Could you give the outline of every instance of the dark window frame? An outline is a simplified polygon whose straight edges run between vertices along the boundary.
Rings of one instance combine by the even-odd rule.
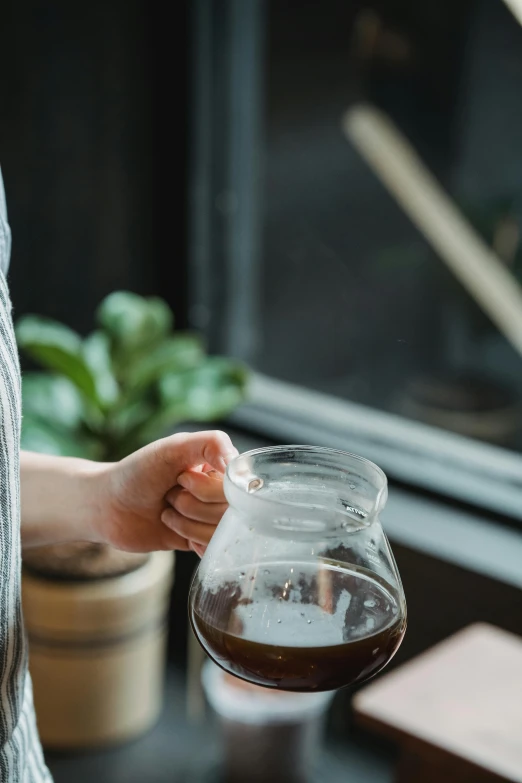
[[[212,351],[230,353],[249,362],[254,355],[256,335],[260,324],[258,305],[260,273],[260,199],[262,144],[263,0],[225,0],[219,3],[195,0],[192,7],[191,117],[189,175],[188,316],[190,326],[205,331]],[[374,409],[254,373],[250,401],[231,418],[233,424],[281,442],[321,444],[359,453],[379,463],[391,479],[522,521],[522,455]]]

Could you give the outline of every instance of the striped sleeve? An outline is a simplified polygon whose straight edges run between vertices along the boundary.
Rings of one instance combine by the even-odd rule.
[[[21,606],[20,482],[19,450],[20,445],[21,404],[20,371],[12,321],[10,299],[3,271],[8,266],[4,255],[9,251],[10,241],[5,214],[0,202],[0,783],[51,783],[51,777],[45,765],[36,727],[30,678],[27,667],[27,653]]]

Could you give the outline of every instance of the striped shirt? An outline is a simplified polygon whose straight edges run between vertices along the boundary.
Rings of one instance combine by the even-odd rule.
[[[21,607],[20,479],[20,436],[21,412],[20,372],[11,314],[11,306],[6,278],[10,255],[11,237],[7,219],[4,190],[0,173],[0,783],[51,783],[51,777],[45,765],[36,727],[31,682],[27,667],[27,649]]]

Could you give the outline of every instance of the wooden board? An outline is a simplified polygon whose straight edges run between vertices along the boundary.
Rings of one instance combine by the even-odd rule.
[[[354,698],[354,708],[360,722],[399,741],[407,756],[430,757],[433,764],[447,754],[513,783],[522,783],[522,638],[485,624],[476,624],[462,631],[360,691]]]

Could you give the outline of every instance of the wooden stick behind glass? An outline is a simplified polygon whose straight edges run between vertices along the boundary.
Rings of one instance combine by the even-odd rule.
[[[522,0],[504,0],[505,3],[519,23],[522,24]]]
[[[522,355],[522,288],[508,269],[477,233],[432,175],[406,139],[388,117],[372,106],[360,105],[352,108],[343,116],[343,131],[348,140],[352,143],[425,238],[520,355]]]

